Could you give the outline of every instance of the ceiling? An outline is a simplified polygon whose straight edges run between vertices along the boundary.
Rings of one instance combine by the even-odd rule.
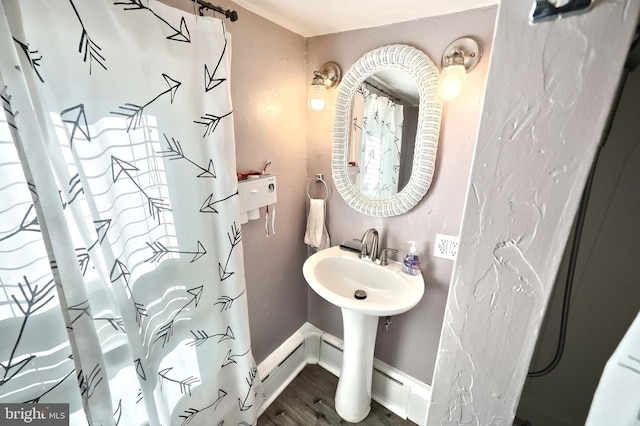
[[[444,15],[497,4],[499,0],[395,0],[391,2],[387,0],[324,0],[320,1],[298,0],[234,0],[235,3],[277,24],[305,37],[336,33],[350,30],[373,27],[434,16]]]

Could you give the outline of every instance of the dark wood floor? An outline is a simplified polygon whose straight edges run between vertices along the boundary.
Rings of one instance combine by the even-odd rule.
[[[410,425],[415,426],[413,422],[402,419],[376,402],[372,400],[371,411],[366,419],[358,423],[347,422],[339,417],[334,408],[334,399],[338,378],[318,365],[309,364],[302,371],[282,393],[267,409],[258,420],[258,426],[303,426],[326,425],[351,425],[382,426]]]

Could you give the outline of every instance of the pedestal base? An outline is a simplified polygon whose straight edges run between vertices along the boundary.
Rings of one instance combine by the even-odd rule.
[[[373,367],[373,359],[378,322],[378,317],[365,315],[342,308],[344,338],[344,347],[342,367],[339,379],[335,400],[335,407],[337,412],[344,420],[354,423],[361,421],[367,416],[370,410],[371,396],[371,386]]]

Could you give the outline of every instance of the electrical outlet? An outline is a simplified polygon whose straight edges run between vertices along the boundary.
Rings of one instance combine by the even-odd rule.
[[[434,256],[450,260],[454,260],[457,254],[458,250],[459,241],[459,237],[455,236],[446,235],[437,233],[436,235],[434,247]]]
[[[454,259],[456,258],[458,250],[459,241],[459,237],[455,236],[454,236],[450,238],[449,253],[453,260]]]

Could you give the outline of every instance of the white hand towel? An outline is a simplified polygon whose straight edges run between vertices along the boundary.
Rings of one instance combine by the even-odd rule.
[[[304,242],[312,247],[323,249],[330,247],[330,241],[325,222],[325,200],[321,199],[311,199],[306,232],[304,238]]]

